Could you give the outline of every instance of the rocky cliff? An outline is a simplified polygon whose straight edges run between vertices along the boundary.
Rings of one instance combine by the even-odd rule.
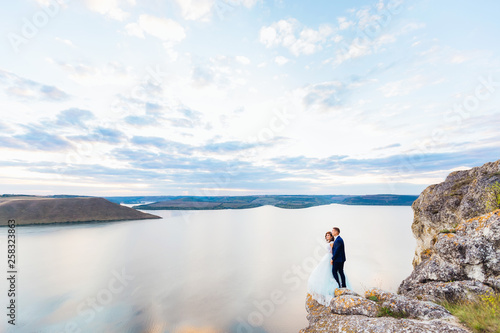
[[[305,305],[308,312],[309,326],[301,332],[443,332],[468,332],[450,313],[436,303],[441,301],[472,300],[482,295],[500,291],[500,211],[497,200],[491,189],[493,184],[500,181],[500,160],[465,171],[452,172],[444,182],[427,187],[413,204],[414,218],[412,230],[418,243],[413,261],[414,269],[410,276],[402,282],[398,290],[398,295],[375,289],[367,291],[364,298],[350,291],[336,290],[336,296],[327,308],[314,301],[309,294]]]
[[[21,197],[4,197],[0,198],[0,226],[6,226],[9,219],[14,219],[17,225],[38,224],[74,222],[74,223],[100,221],[134,220],[147,219],[159,219],[160,217],[155,215],[144,213],[134,209],[116,204],[102,198],[90,197],[56,198],[19,196]]]
[[[417,241],[417,247],[413,262],[414,268],[424,260],[428,259],[441,230],[456,228],[460,224],[470,219],[489,212],[487,188],[496,182],[500,180],[500,160],[492,163],[487,163],[480,167],[476,167],[466,171],[457,171],[450,174],[444,182],[427,187],[413,204],[414,218],[412,229]]]
[[[451,173],[444,182],[428,187],[413,204],[414,218],[412,229],[417,241],[417,247],[413,263],[414,269],[410,276],[401,283],[398,292],[405,295],[430,300],[451,300],[475,298],[479,295],[500,290],[500,209],[488,212],[497,207],[496,198],[492,197],[491,188],[500,178],[500,160],[470,170]]]

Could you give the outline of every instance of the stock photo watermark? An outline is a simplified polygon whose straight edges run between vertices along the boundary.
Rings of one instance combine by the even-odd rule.
[[[17,297],[16,293],[18,293],[17,283],[18,277],[18,273],[17,269],[18,265],[17,257],[16,228],[16,221],[13,219],[9,219],[7,224],[8,228],[7,237],[7,272],[6,270],[8,285],[7,295],[8,299],[7,312],[8,324],[16,326],[17,301]]]
[[[60,13],[62,7],[66,6],[70,1],[56,0],[50,0],[45,4],[41,5],[41,8],[35,12],[30,16],[22,18],[20,27],[17,32],[8,32],[7,37],[14,52],[19,53],[20,51],[20,47],[27,44],[39,34],[41,30],[45,28],[50,22],[53,19]]]
[[[264,325],[265,321],[275,313],[279,306],[287,302],[286,294],[298,289],[302,284],[308,280],[309,276],[318,264],[324,255],[325,251],[325,240],[321,238],[317,239],[318,244],[314,249],[312,255],[305,258],[298,264],[293,264],[281,275],[282,285],[287,287],[285,290],[281,289],[275,289],[271,291],[268,298],[259,301],[255,299],[252,303],[254,310],[247,315],[246,318],[238,317],[237,319],[238,323],[236,329],[236,333],[251,333]]]
[[[387,183],[393,190],[395,181],[403,176],[416,170],[417,165],[423,163],[427,154],[432,152],[433,148],[438,146],[442,142],[446,141],[447,137],[447,132],[451,129],[458,129],[463,125],[464,121],[470,118],[480,108],[481,104],[491,99],[493,95],[497,93],[500,88],[500,81],[493,76],[493,72],[486,75],[482,75],[477,78],[478,82],[472,90],[463,97],[460,101],[453,104],[443,118],[443,122],[439,127],[431,130],[430,141],[421,143],[417,152],[407,153],[400,158],[400,162],[397,170],[397,174],[389,177]]]
[[[123,267],[121,272],[116,270],[111,271],[112,276],[105,287],[96,292],[92,297],[88,297],[84,300],[80,302],[76,309],[77,318],[82,318],[84,323],[87,324],[91,322],[95,319],[97,314],[104,310],[105,306],[110,304],[120,294],[124,291],[131,281],[135,280],[135,276],[128,274]],[[66,323],[63,330],[58,333],[81,333],[89,331],[81,326],[81,320],[74,320]]]

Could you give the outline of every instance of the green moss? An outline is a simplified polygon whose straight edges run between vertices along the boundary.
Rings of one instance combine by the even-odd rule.
[[[496,181],[496,182],[487,187],[485,191],[485,203],[487,211],[490,212],[492,211],[500,208],[500,182]]]
[[[409,317],[409,314],[408,313],[403,311],[399,312],[394,312],[391,308],[387,307],[381,307],[378,314],[378,317],[386,317],[401,318],[405,318]]]

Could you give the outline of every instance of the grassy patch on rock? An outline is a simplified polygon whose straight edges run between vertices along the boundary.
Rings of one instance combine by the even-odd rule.
[[[500,333],[500,294],[496,294],[492,295],[482,295],[478,301],[447,302],[442,303],[443,306],[455,316],[461,320],[461,322],[477,333]]]
[[[400,319],[409,317],[409,314],[403,311],[401,312],[396,312],[391,309],[392,308],[386,307],[381,307],[379,311],[378,317],[391,317]]]
[[[441,232],[439,233],[456,233],[456,230],[454,229],[444,229],[439,231]]]
[[[492,211],[500,208],[500,182],[496,181],[496,182],[492,184],[486,188],[486,207],[488,211]]]

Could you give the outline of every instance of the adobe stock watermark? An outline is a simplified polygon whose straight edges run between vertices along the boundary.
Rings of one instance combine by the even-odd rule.
[[[135,280],[135,276],[127,274],[124,268],[122,268],[121,272],[114,270],[111,272],[112,276],[109,280],[106,287],[100,289],[93,297],[88,297],[79,304],[76,309],[77,316],[82,318],[85,323],[89,323],[95,319],[97,313],[103,311],[104,307],[112,302],[116,297],[124,291],[131,281]],[[76,321],[71,321],[65,324],[64,331],[60,331],[60,333],[78,333],[89,332],[88,328],[80,327]]]
[[[472,113],[477,111],[481,102],[487,101],[500,87],[500,81],[494,81],[493,74],[490,73],[487,78],[481,75],[478,79],[479,82],[476,86],[473,93],[468,95],[459,103],[455,103],[452,108],[452,112],[445,116],[445,121],[449,123],[455,122],[455,126],[461,126],[463,121],[471,116]]]
[[[282,285],[287,287],[285,290],[281,289],[275,289],[271,291],[268,298],[259,301],[257,300],[253,301],[254,310],[247,315],[246,318],[238,317],[237,319],[238,323],[236,329],[236,333],[244,333],[261,332],[260,328],[264,325],[265,321],[273,315],[279,306],[286,303],[287,299],[286,294],[299,288],[303,283],[307,281],[310,275],[326,253],[325,244],[325,240],[321,238],[317,239],[318,244],[314,249],[312,255],[303,259],[300,264],[295,264],[289,267],[282,275]]]
[[[11,46],[15,53],[19,53],[21,45],[24,45],[37,36],[41,30],[49,24],[51,20],[57,16],[60,12],[62,7],[66,6],[71,1],[67,0],[48,0],[47,4],[41,5],[41,8],[29,17],[22,17],[19,32],[8,32],[7,37]]]
[[[420,143],[418,149],[415,153],[406,153],[400,160],[396,175],[390,175],[387,183],[392,190],[394,189],[394,182],[403,175],[416,171],[416,166],[425,162],[426,154],[432,153],[432,149],[442,143],[449,139],[447,133],[450,129],[458,129],[463,125],[464,121],[470,118],[480,108],[481,104],[487,101],[496,93],[500,90],[500,81],[493,77],[493,72],[486,76],[482,75],[477,78],[478,82],[474,89],[459,101],[453,104],[443,118],[443,123],[438,127],[431,131],[430,139]]]

